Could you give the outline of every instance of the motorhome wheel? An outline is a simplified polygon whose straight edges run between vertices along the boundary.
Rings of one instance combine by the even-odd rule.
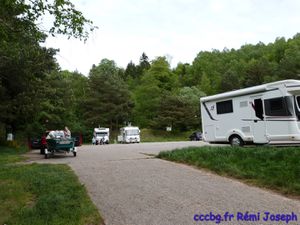
[[[243,139],[236,135],[233,136],[231,136],[230,141],[229,139],[231,146],[235,147],[233,146],[243,146],[244,144]]]

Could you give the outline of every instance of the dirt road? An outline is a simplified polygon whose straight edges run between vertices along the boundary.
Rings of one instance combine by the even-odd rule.
[[[40,163],[66,163],[70,165],[79,177],[80,181],[85,185],[92,199],[100,211],[107,225],[172,225],[199,224],[203,225],[210,224],[261,224],[265,225],[272,224],[287,224],[286,222],[271,221],[270,214],[288,214],[292,216],[292,211],[296,216],[298,221],[289,221],[289,224],[300,224],[300,202],[279,195],[259,188],[249,186],[237,181],[183,165],[153,158],[152,155],[161,151],[193,145],[201,146],[202,142],[171,142],[167,143],[148,143],[120,145],[84,146],[79,148],[78,157],[67,156],[60,156],[44,160],[36,152],[30,154],[33,160]],[[266,216],[265,212],[269,212],[268,221],[262,220]],[[233,214],[229,223],[229,217],[223,216]],[[252,217],[246,217],[246,212],[250,213]],[[210,221],[198,221],[203,218]],[[244,221],[249,218],[253,221]],[[200,215],[209,214],[205,217]],[[219,221],[220,217],[224,221]]]

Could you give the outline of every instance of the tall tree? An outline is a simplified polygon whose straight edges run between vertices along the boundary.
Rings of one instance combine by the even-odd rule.
[[[186,63],[178,63],[178,64],[174,70],[174,72],[177,76],[179,81],[180,86],[183,87],[188,86],[192,86],[197,85],[197,81],[196,83],[192,74],[192,68],[190,64]]]
[[[244,81],[244,87],[248,87],[261,84],[264,83],[264,77],[270,74],[272,74],[272,67],[270,63],[264,58],[262,58],[257,60],[255,59],[250,60],[246,66],[246,71]]]
[[[202,91],[208,95],[212,94],[213,93],[211,85],[211,81],[210,80],[206,74],[207,73],[203,73],[202,78],[201,76],[201,81],[200,86]]]
[[[242,81],[244,80],[246,72],[246,63],[242,60],[236,59],[232,59],[228,64],[228,70],[224,73],[222,77],[221,86],[219,91],[223,92],[228,91],[236,90],[240,88],[242,85]]]
[[[174,95],[165,95],[162,99],[159,105],[157,116],[154,118],[153,125],[155,128],[159,128],[163,129],[168,126],[171,126],[173,130],[186,131],[195,128],[199,129],[200,121],[199,114],[198,110],[195,111],[194,105],[184,98]]]
[[[164,57],[159,57],[152,62],[150,69],[146,71],[141,81],[141,85],[137,87],[134,94],[135,98],[135,102],[134,119],[140,126],[144,127],[151,126],[153,120],[157,115],[160,102],[163,95],[169,92],[171,92],[178,87],[178,83],[175,74],[171,71],[170,66]]]
[[[130,120],[130,113],[133,105],[130,94],[128,90],[127,86],[123,80],[119,75],[119,69],[113,60],[103,59],[98,66],[93,66],[90,72],[89,77],[89,86],[87,94],[87,98],[85,104],[85,111],[84,116],[85,116],[88,127],[94,127],[99,125],[104,126],[108,126],[112,129],[118,128],[119,124]]]
[[[131,60],[127,65],[126,69],[125,70],[125,74],[124,72],[125,78],[124,76],[125,80],[126,80],[130,78],[135,79],[139,77],[139,72],[137,67]]]
[[[279,63],[278,76],[282,79],[299,79],[300,75],[300,34],[296,35],[295,35],[293,39],[289,40],[286,46],[286,48]]]
[[[147,54],[143,52],[141,57],[140,58],[139,64],[139,68],[141,75],[146,69],[147,71],[150,67],[149,59],[147,55],[145,55]]]
[[[199,105],[200,101],[200,97],[205,96],[205,93],[198,88],[194,86],[192,87],[186,87],[180,88],[176,94],[171,94],[164,96],[161,100],[159,107],[158,113],[155,119],[154,118],[154,123],[156,128],[164,128],[167,126],[171,126],[175,130],[179,130],[181,131],[193,129],[200,129],[200,120],[201,118]]]
[[[30,100],[34,95],[34,91],[40,87],[36,84],[43,84],[42,80],[44,80],[47,74],[58,69],[54,56],[56,52],[54,49],[47,49],[39,44],[44,41],[48,34],[54,35],[59,34],[64,34],[71,38],[71,36],[85,40],[88,36],[88,32],[95,28],[90,21],[83,17],[82,13],[75,9],[74,5],[69,0],[56,0],[51,2],[40,0],[25,1],[23,0],[16,0],[6,1],[0,1],[0,100],[2,100],[0,123],[0,127],[4,126],[10,129],[19,130],[25,126],[24,115],[29,115],[33,108],[36,107]],[[45,15],[52,16],[54,23],[47,33],[37,25],[41,18]],[[89,26],[90,30],[85,29],[85,25]],[[30,125],[30,119],[27,125]]]

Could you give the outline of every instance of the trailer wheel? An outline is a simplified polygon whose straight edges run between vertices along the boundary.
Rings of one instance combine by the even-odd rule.
[[[244,142],[241,137],[237,135],[234,135],[230,137],[229,140],[230,143],[232,147],[234,147],[243,146],[244,144]]]
[[[74,157],[76,157],[77,153],[76,155],[76,152],[73,152]]]

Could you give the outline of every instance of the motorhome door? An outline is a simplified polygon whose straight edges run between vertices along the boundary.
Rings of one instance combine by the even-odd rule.
[[[254,96],[250,98],[251,110],[251,125],[253,136],[253,142],[256,143],[260,144],[267,143],[269,142],[267,138],[266,131],[266,122],[264,116],[263,101],[261,97],[262,96]]]

